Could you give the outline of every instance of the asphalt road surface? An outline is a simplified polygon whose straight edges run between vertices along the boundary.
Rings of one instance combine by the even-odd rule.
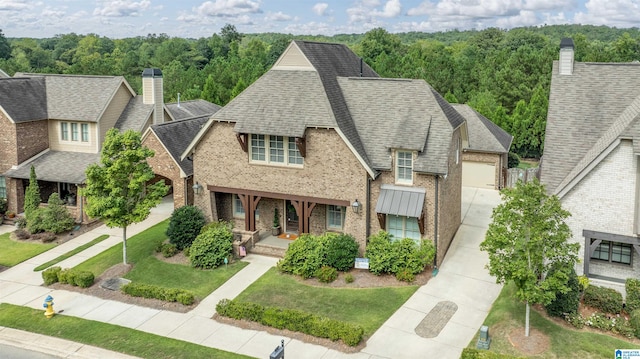
[[[50,355],[32,351],[26,349],[0,344],[0,358],[5,359],[60,359],[60,357]]]

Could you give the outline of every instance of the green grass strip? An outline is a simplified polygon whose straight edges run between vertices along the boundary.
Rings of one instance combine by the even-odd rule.
[[[39,266],[33,269],[36,271],[40,271],[56,264],[75,255],[76,254],[83,251],[88,248],[109,238],[109,235],[104,234],[100,236],[92,241],[85,244],[58,257]]]
[[[106,323],[72,317],[58,314],[47,320],[42,311],[4,303],[0,307],[0,325],[7,327],[64,339],[113,351],[143,358],[170,358],[174,359],[209,358],[227,358],[231,359],[251,357],[199,345]]]
[[[7,233],[0,235],[0,265],[8,267],[14,266],[26,260],[36,256],[56,246],[56,243],[43,243],[31,241],[30,242],[24,241],[15,241],[10,239],[10,233]]]
[[[384,287],[378,288],[335,288],[310,286],[299,282],[290,275],[279,273],[277,269],[272,268],[252,284],[236,298],[237,301],[257,303],[266,306],[300,310],[305,312],[362,326],[365,331],[365,335],[371,335],[397,310],[405,303],[418,288],[418,286]]]

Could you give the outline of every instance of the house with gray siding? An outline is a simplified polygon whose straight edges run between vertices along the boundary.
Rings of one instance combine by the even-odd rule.
[[[640,278],[640,204],[639,200],[640,176],[638,164],[640,152],[640,69],[640,63],[602,63],[578,62],[574,60],[574,42],[570,39],[561,40],[559,60],[554,62],[553,66],[543,158],[541,164],[541,182],[545,184],[548,192],[559,197],[563,206],[571,215],[567,222],[573,233],[571,241],[581,244],[580,254],[583,259],[576,270],[594,280],[614,285],[630,277]]]
[[[461,221],[461,163],[462,143],[467,140],[466,120],[424,80],[381,78],[345,45],[295,40],[287,48],[271,69],[210,118],[181,156],[193,159],[194,185],[203,190],[193,199],[210,220],[230,220],[239,229],[252,236],[263,237],[270,234],[274,219],[284,233],[293,236],[305,233],[341,232],[353,235],[364,250],[368,236],[384,229],[395,237],[433,240],[437,246],[437,263],[441,263]]]

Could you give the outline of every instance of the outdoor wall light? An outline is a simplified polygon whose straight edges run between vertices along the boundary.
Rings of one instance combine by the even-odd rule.
[[[195,194],[197,195],[201,194],[203,190],[203,186],[197,182],[192,187]]]
[[[362,206],[360,202],[359,203],[357,199],[351,204],[352,210],[353,208],[354,213],[359,213],[361,206]]]

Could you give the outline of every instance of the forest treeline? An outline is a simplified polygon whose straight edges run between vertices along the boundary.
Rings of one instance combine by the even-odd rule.
[[[512,151],[524,157],[538,157],[542,154],[552,63],[558,58],[560,38],[572,37],[576,46],[575,60],[590,62],[626,62],[640,60],[640,30],[611,28],[606,26],[570,25],[518,28],[507,30],[492,28],[480,31],[453,31],[434,33],[410,33],[392,34],[381,28],[374,29],[362,34],[346,34],[330,36],[296,36],[276,33],[240,34],[233,25],[225,25],[219,32],[199,39],[188,39],[158,34],[119,39],[112,39],[94,34],[81,35],[73,33],[57,35],[51,38],[6,38],[0,29],[0,68],[10,75],[20,72],[106,75],[123,75],[139,94],[143,68],[156,67],[163,71],[165,102],[176,102],[179,93],[181,100],[201,98],[223,106],[270,68],[292,39],[345,43],[383,77],[398,77],[424,79],[451,102],[466,103],[515,136]]]

